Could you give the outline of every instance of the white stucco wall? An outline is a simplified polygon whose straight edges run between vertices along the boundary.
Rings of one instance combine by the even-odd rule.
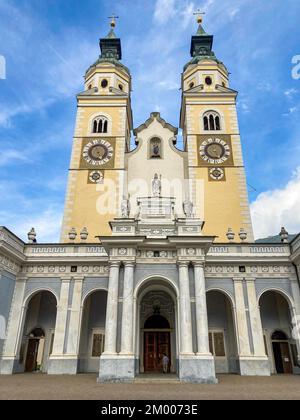
[[[152,190],[151,186],[155,173],[162,176],[162,196],[167,197],[176,197],[176,204],[175,213],[182,215],[182,203],[185,198],[184,194],[188,192],[187,184],[184,188],[184,164],[186,153],[179,151],[173,146],[172,141],[174,134],[171,130],[165,127],[155,118],[149,126],[140,132],[137,138],[139,142],[137,149],[127,154],[127,166],[128,192],[131,197],[132,216],[137,212],[136,199],[139,197],[147,197],[152,194]],[[161,139],[162,149],[162,158],[149,159],[149,143],[153,137],[157,137]]]

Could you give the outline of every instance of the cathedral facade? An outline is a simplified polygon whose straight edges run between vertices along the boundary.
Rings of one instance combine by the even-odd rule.
[[[184,66],[181,82],[182,97],[179,124],[183,134],[183,150],[176,148],[178,129],[167,122],[156,112],[151,113],[145,123],[134,129],[131,105],[132,82],[129,69],[122,64],[121,40],[115,35],[114,20],[109,34],[100,40],[101,56],[86,72],[84,91],[77,95],[78,106],[60,244],[38,244],[34,228],[28,234],[27,244],[4,227],[0,229],[0,374],[40,371],[50,374],[74,374],[82,372],[97,372],[99,382],[132,382],[140,374],[162,372],[164,354],[169,358],[168,370],[182,382],[203,383],[217,383],[217,373],[234,373],[242,375],[268,375],[278,373],[300,374],[300,236],[290,237],[283,227],[278,236],[254,242],[236,107],[237,92],[229,87],[229,71],[213,52],[213,37],[205,32],[199,18],[199,27],[191,42],[191,60]],[[130,143],[133,131],[136,146]]]

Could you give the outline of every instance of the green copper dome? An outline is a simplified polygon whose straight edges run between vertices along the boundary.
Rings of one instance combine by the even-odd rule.
[[[189,65],[197,64],[202,61],[209,59],[221,64],[225,67],[223,63],[219,61],[212,50],[213,44],[213,36],[206,33],[203,27],[200,22],[196,35],[192,36],[190,54],[192,58],[184,67],[184,72]]]
[[[87,71],[87,73],[93,68],[102,63],[111,63],[121,68],[130,74],[130,72],[128,68],[119,61],[123,58],[122,57],[121,40],[116,35],[112,27],[110,31],[105,38],[101,38],[99,42],[101,53],[98,59]]]

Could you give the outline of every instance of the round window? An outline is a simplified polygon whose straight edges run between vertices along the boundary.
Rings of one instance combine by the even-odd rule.
[[[123,85],[119,84],[119,86],[118,84],[119,90],[123,91]]]
[[[101,82],[101,86],[102,88],[106,88],[108,85],[108,81],[105,79],[104,78]]]
[[[192,89],[194,87],[194,83],[192,82],[189,84],[189,88]]]
[[[208,86],[212,85],[212,78],[210,77],[206,77],[205,80],[206,85],[210,85]]]

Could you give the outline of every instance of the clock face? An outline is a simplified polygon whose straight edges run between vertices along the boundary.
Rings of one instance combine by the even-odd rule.
[[[90,171],[89,174],[88,178],[90,183],[93,183],[98,184],[103,183],[104,177],[104,173],[98,170],[92,170],[94,171]]]
[[[86,162],[91,165],[96,166],[100,166],[105,164],[109,162],[113,156],[114,152],[113,147],[110,142],[103,139],[97,139],[91,141],[84,146],[82,155]]]
[[[202,160],[210,164],[219,165],[217,164],[222,164],[228,160],[231,155],[230,147],[225,141],[218,138],[211,138],[202,142],[200,146],[199,151]]]
[[[209,170],[209,175],[211,179],[215,181],[219,181],[224,179],[225,175],[224,169],[220,168],[213,168]]]

